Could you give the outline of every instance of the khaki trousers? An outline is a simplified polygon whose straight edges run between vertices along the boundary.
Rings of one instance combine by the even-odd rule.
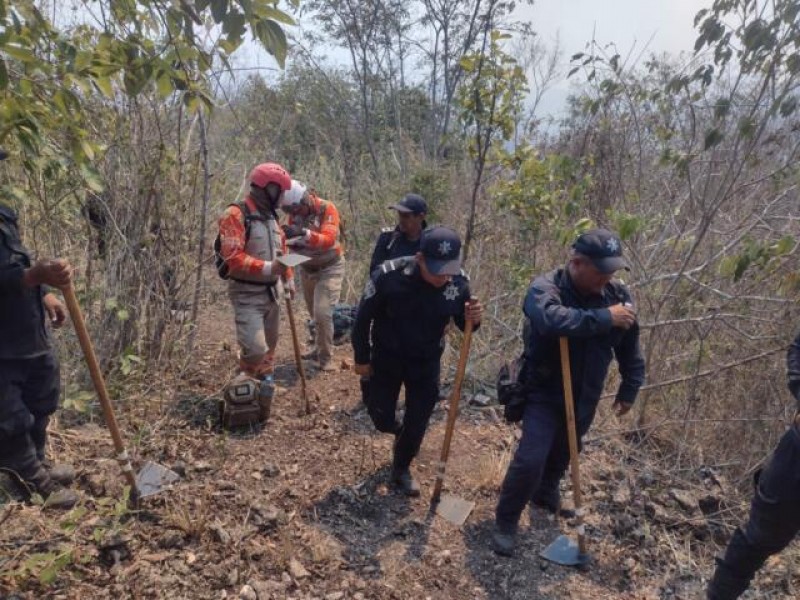
[[[280,319],[280,302],[272,300],[266,288],[234,282],[238,285],[230,285],[229,294],[234,310],[238,345],[240,350],[240,369],[249,375],[259,377],[272,372],[274,356],[278,342]],[[280,285],[272,289],[280,300]]]
[[[309,270],[301,265],[300,269],[304,300],[308,311],[314,320],[316,325],[315,344],[320,365],[325,365],[331,360],[333,343],[333,306],[339,300],[345,268],[345,261],[343,257],[339,257],[335,262],[318,270]]]

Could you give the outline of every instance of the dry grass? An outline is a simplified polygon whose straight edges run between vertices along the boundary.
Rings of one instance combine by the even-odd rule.
[[[206,487],[202,492],[202,496],[193,498],[191,502],[183,503],[179,497],[167,505],[165,519],[169,525],[182,531],[189,537],[196,540],[200,540],[212,522],[212,514],[213,506],[209,491]]]
[[[471,482],[477,489],[484,490],[494,490],[499,488],[501,484],[513,455],[514,446],[510,446],[499,451],[494,449],[487,454],[480,457],[474,477]]]

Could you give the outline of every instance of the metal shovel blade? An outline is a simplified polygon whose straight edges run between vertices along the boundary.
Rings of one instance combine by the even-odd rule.
[[[578,545],[572,539],[565,535],[561,535],[540,553],[541,557],[549,561],[565,566],[574,566],[579,567],[586,566],[590,561],[590,555],[580,552]]]
[[[293,268],[312,259],[308,256],[297,254],[286,254],[286,255],[277,256],[276,260],[281,263],[290,268]]]
[[[463,525],[466,521],[474,507],[476,503],[448,494],[444,494],[440,499],[436,505],[436,514],[457,526]]]
[[[139,499],[156,494],[167,488],[180,479],[179,475],[173,471],[167,468],[152,462],[147,461],[136,477],[136,485]]]

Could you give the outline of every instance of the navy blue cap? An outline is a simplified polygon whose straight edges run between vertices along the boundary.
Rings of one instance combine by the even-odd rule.
[[[4,149],[0,148],[0,160],[4,160],[8,157],[8,153]]]
[[[594,229],[582,233],[571,246],[575,252],[587,257],[599,271],[605,274],[611,274],[620,269],[629,269],[627,263],[622,257],[622,246],[619,237],[614,233],[605,229]]]
[[[461,241],[456,231],[448,227],[440,226],[434,226],[423,230],[420,240],[420,250],[424,256],[427,269],[434,275],[458,275],[461,270],[460,252],[461,248]]]
[[[427,204],[423,197],[417,194],[409,193],[399,202],[388,207],[388,208],[396,210],[399,212],[408,213],[412,213],[416,215],[427,213]]]

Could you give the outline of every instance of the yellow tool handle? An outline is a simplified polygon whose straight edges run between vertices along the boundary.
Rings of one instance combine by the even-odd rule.
[[[580,478],[579,455],[575,419],[569,352],[569,343],[567,337],[560,337],[560,351],[565,404],[569,444],[571,475],[577,525],[579,550],[581,554],[586,554],[586,545],[584,530]]]
[[[445,472],[445,467],[449,454],[451,442],[458,413],[461,390],[470,348],[473,326],[471,319],[466,319],[464,333],[456,375],[450,400],[446,429],[440,459],[440,467],[438,471],[432,498],[432,502],[438,502],[441,494]]]

